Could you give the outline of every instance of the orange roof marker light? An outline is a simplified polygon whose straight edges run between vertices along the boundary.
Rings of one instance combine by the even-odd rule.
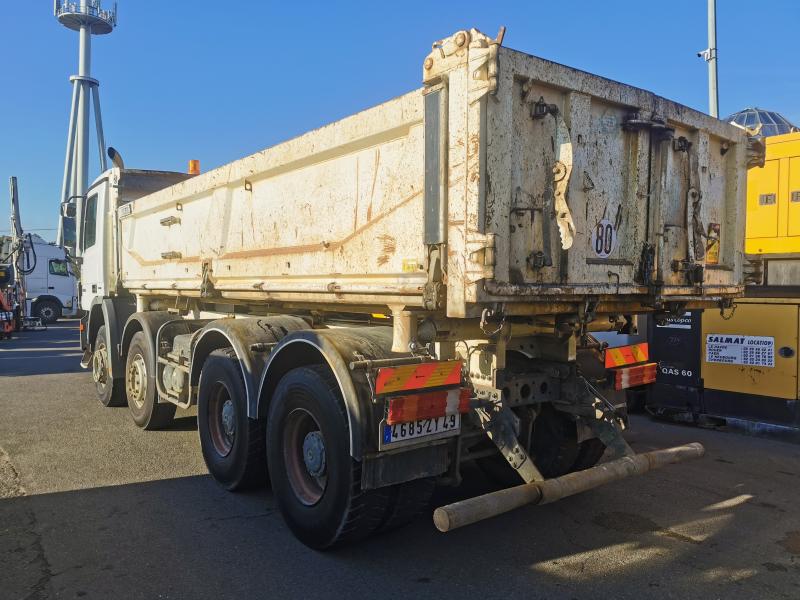
[[[188,165],[188,174],[193,175],[200,175],[200,161],[196,159],[190,159]]]

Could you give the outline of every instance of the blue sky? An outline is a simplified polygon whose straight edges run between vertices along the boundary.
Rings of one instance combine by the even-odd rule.
[[[92,75],[99,79],[106,142],[120,150],[128,166],[183,171],[190,157],[200,159],[203,171],[218,166],[420,86],[421,64],[433,41],[462,28],[475,27],[492,34],[506,24],[505,45],[650,90],[701,110],[707,110],[707,69],[695,52],[706,47],[706,0],[634,2],[620,0],[540,2],[471,1],[447,2],[303,2],[179,0],[119,0],[119,26],[111,35],[94,37]],[[0,107],[0,232],[8,231],[7,179],[13,174],[19,178],[23,226],[51,240],[55,235],[71,89],[67,78],[77,70],[77,34],[61,27],[52,15],[51,0],[5,2],[0,51],[3,84]],[[800,125],[800,91],[798,35],[800,3],[793,0],[718,0],[720,111],[723,116],[752,104],[776,110]],[[90,179],[98,175],[95,146]]]

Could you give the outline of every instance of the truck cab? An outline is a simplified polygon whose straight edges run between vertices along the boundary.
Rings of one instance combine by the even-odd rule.
[[[36,263],[33,272],[25,276],[26,299],[29,304],[28,314],[34,317],[39,317],[44,323],[52,323],[62,317],[75,317],[78,313],[78,294],[77,279],[66,251],[63,247],[48,243],[39,236],[32,236],[36,258]]]
[[[26,262],[32,268],[32,272],[21,274],[24,281],[27,306],[25,313],[46,323],[52,323],[62,317],[72,317],[78,315],[78,297],[77,280],[67,252],[64,248],[48,242],[37,235],[32,235],[30,239],[32,246],[28,251]],[[10,249],[10,237],[7,245]]]
[[[88,311],[104,297],[116,295],[118,240],[115,229],[116,225],[117,210],[135,199],[165,188],[192,176],[184,173],[161,171],[122,169],[116,167],[108,170],[95,180],[87,192],[83,207],[83,215],[80,231],[81,278],[80,301],[81,308]]]
[[[114,167],[101,174],[90,186],[83,202],[80,223],[78,246],[81,268],[79,307],[88,314],[92,310],[100,310],[104,299],[126,294],[117,289],[118,274],[117,270],[120,241],[117,234],[117,211],[135,199],[165,188],[191,177],[188,173],[129,169]],[[82,338],[82,347],[87,347],[87,340]]]

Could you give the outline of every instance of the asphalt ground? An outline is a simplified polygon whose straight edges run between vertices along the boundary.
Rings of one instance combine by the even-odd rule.
[[[295,540],[284,525],[269,490],[243,494],[225,493],[207,474],[201,458],[194,412],[179,412],[172,430],[154,432],[139,431],[124,408],[103,408],[95,399],[89,374],[79,369],[76,322],[65,322],[42,332],[27,332],[0,344],[0,598],[425,598],[800,598],[800,446],[730,433],[667,424],[634,416],[627,439],[638,452],[700,440],[708,448],[705,458],[616,483],[550,505],[526,508],[446,534],[436,532],[429,511],[409,527],[328,553],[313,552]],[[461,489],[438,492],[434,505],[486,491],[489,485],[474,470],[467,470],[468,481]]]

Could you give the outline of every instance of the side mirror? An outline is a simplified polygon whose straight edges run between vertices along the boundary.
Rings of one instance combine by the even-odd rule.
[[[83,264],[83,257],[77,256],[69,256],[69,261],[73,264],[77,266]]]
[[[69,202],[67,203],[62,203],[60,206],[61,216],[67,218],[76,218],[76,204],[73,202]]]
[[[83,199],[85,202],[85,196],[79,195],[75,195],[69,197],[66,201],[61,203],[60,209],[62,217],[71,218],[76,218],[77,214],[77,199]]]

